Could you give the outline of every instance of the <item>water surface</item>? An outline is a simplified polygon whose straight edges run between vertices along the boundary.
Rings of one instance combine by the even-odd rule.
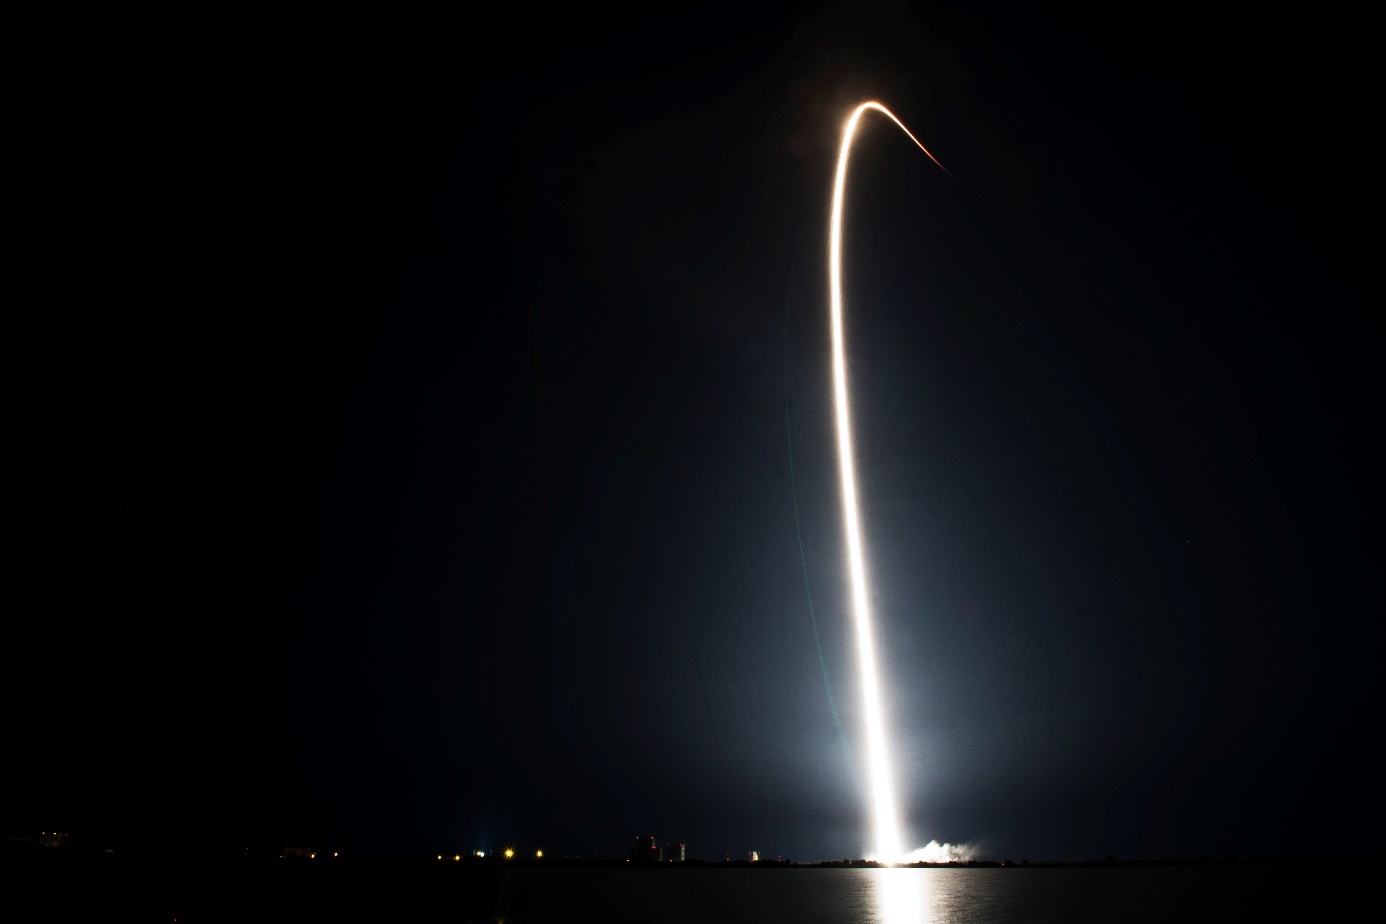
[[[1045,922],[1212,922],[1278,919],[1307,900],[1290,867],[1280,866],[968,869],[785,869],[781,870],[657,869],[515,870],[508,883],[498,883],[497,902],[488,915],[469,919],[505,922],[583,920],[615,922],[755,922],[774,921],[888,924],[1041,924]]]

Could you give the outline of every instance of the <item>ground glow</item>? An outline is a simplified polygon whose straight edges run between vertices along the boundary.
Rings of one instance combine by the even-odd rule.
[[[869,785],[874,823],[875,856],[885,863],[898,863],[904,856],[891,776],[868,599],[859,522],[847,393],[842,315],[841,273],[842,215],[848,157],[858,121],[867,110],[874,109],[889,117],[942,170],[942,165],[888,109],[876,102],[866,102],[855,108],[845,125],[835,178],[829,247],[830,297],[835,404],[849,570],[861,679],[861,689],[868,737]]]

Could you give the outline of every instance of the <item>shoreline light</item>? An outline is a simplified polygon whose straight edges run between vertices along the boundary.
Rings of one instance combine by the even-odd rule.
[[[892,781],[867,591],[859,519],[847,391],[842,313],[841,274],[842,217],[847,163],[858,122],[866,110],[875,109],[891,119],[937,166],[946,170],[895,115],[875,101],[859,104],[846,122],[835,177],[829,248],[830,290],[834,391],[848,561],[863,701],[868,740],[870,794],[876,844],[874,854],[883,862],[894,864],[904,857]]]

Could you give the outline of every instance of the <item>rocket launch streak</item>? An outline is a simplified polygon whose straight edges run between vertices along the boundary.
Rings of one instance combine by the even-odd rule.
[[[855,109],[846,123],[839,156],[834,187],[829,249],[832,346],[835,403],[849,571],[868,743],[870,787],[875,831],[875,856],[884,862],[895,863],[904,857],[892,783],[865,576],[852,450],[851,427],[848,405],[842,313],[841,274],[842,216],[847,162],[859,119],[869,109],[877,110],[892,120],[941,170],[947,171],[893,113],[877,102],[865,102]]]

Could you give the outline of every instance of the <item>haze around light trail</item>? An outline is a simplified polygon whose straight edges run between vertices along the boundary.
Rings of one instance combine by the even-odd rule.
[[[808,578],[808,571],[803,539],[803,532],[797,499],[797,489],[790,418],[790,401],[788,379],[788,340],[790,299],[795,267],[803,234],[801,229],[791,261],[789,281],[786,292],[784,335],[784,370],[783,374],[785,422],[791,493],[799,555],[812,636],[834,729],[847,764],[851,763],[846,740],[842,728],[823,656]]]
[[[847,385],[843,323],[842,270],[841,265],[843,206],[850,149],[859,121],[868,110],[876,110],[888,117],[942,170],[949,172],[895,115],[878,102],[868,101],[856,107],[845,124],[835,177],[829,241],[830,299],[833,379],[848,564],[868,748],[868,775],[875,844],[873,858],[886,863],[906,862],[894,792],[872,624],[866,585],[863,545],[861,539]]]

